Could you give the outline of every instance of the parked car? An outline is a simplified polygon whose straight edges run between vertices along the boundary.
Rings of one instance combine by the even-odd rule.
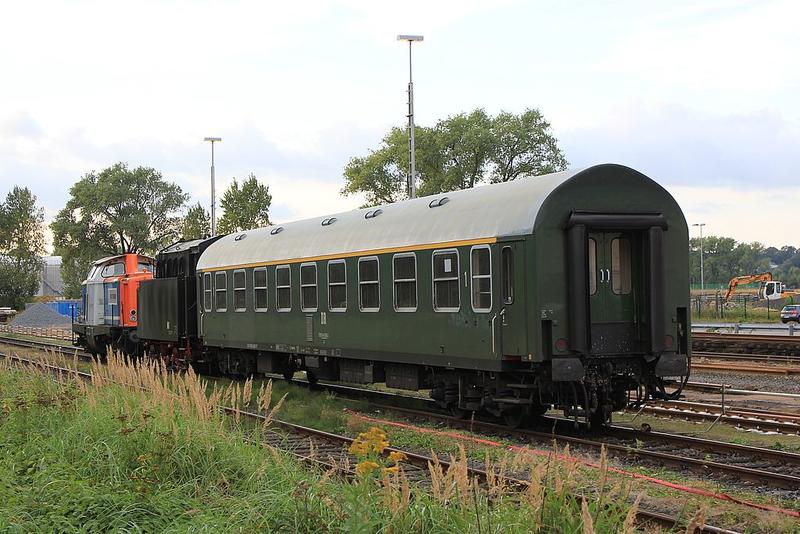
[[[800,323],[800,305],[787,305],[782,309],[780,314],[782,323],[787,323],[790,321],[794,321]]]

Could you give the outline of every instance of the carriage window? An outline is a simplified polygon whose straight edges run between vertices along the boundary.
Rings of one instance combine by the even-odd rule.
[[[363,258],[359,259],[359,303],[361,311],[377,311],[380,306],[380,298],[379,267],[378,258]]]
[[[408,254],[398,254],[393,257],[394,306],[396,311],[413,311],[417,309],[416,257],[414,253]]]
[[[503,279],[502,281],[503,285],[503,302],[506,304],[512,304],[514,299],[514,285],[513,281],[514,277],[514,254],[511,247],[503,247],[501,256]]]
[[[138,272],[153,272],[153,267],[151,263],[139,262],[138,265]]]
[[[316,264],[304,264],[300,266],[301,306],[301,311],[316,311],[318,307],[317,278],[317,269]]]
[[[589,294],[592,295],[596,294],[597,288],[597,265],[596,242],[592,237],[588,241],[588,268],[589,290]]]
[[[329,308],[332,311],[346,311],[347,305],[346,267],[345,260],[328,261],[328,286]]]
[[[203,303],[204,311],[209,312],[212,310],[212,296],[213,292],[212,285],[212,277],[211,273],[203,273]]]
[[[631,291],[631,280],[632,276],[631,261],[631,244],[629,239],[625,238],[614,238],[611,243],[612,261],[612,291],[616,294],[629,294]]]
[[[434,251],[433,256],[433,306],[435,311],[458,311],[460,307],[459,282],[459,262],[458,253],[455,249],[445,251]]]
[[[491,252],[488,246],[481,246],[479,247],[473,247],[471,251],[471,282],[472,306],[474,311],[483,312],[491,311],[492,303],[491,272]]]
[[[253,298],[255,311],[262,312],[268,310],[267,279],[267,272],[266,267],[253,269]]]
[[[235,311],[240,312],[246,310],[246,275],[244,270],[236,270],[233,274],[233,285],[234,307]]]
[[[223,312],[227,310],[227,272],[217,272],[215,275],[215,300],[216,298],[215,307],[216,311]]]
[[[276,306],[279,312],[291,311],[291,284],[290,265],[283,265],[276,267]]]

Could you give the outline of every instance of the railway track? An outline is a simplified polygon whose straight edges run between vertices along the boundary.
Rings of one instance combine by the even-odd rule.
[[[700,363],[692,362],[692,370],[699,371],[706,371],[718,373],[749,374],[763,374],[785,376],[795,375],[800,374],[800,366],[786,366],[780,365],[776,366],[758,365],[727,364],[719,363],[714,364],[710,363]]]
[[[271,430],[261,436],[262,443],[287,453],[301,462],[326,471],[334,469],[342,476],[352,478],[356,474],[352,466],[357,465],[359,459],[347,452],[354,439],[350,437],[327,432],[273,418],[270,422],[281,430]],[[409,451],[388,447],[383,454],[388,457],[392,452],[402,452],[406,458],[403,462],[404,473],[411,484],[425,485],[430,483],[430,474],[429,465],[437,461],[445,471],[452,466],[446,458],[423,455]],[[88,382],[92,381],[92,374],[0,352],[0,357],[8,359],[18,364],[47,369],[57,376],[77,376]],[[679,526],[678,519],[667,514],[640,508],[637,512],[637,525],[644,527],[656,527],[673,529]],[[261,422],[267,418],[259,413],[222,406],[221,409],[227,414]],[[467,468],[467,474],[470,480],[476,479],[484,485],[492,475],[483,469],[470,464]],[[739,534],[736,532],[707,525],[694,529],[695,534]],[[506,482],[510,487],[524,490],[529,484],[525,479],[506,476]],[[580,500],[583,496],[575,496]]]
[[[692,332],[692,339],[693,352],[731,353],[729,352],[783,356],[800,358],[800,336],[762,335],[701,332]]]
[[[697,402],[679,401],[661,401],[640,407],[639,412],[651,415],[690,420],[711,422],[716,421],[742,428],[767,432],[800,435],[800,416],[791,413],[726,407],[723,413],[721,405]]]
[[[800,364],[800,357],[783,355],[765,354],[751,354],[741,353],[719,352],[693,351],[692,355],[695,359],[718,360],[729,360],[755,362],[779,363],[792,364],[790,363]]]

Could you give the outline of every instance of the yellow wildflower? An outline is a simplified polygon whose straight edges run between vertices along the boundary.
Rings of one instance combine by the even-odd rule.
[[[389,455],[389,459],[394,463],[396,464],[407,459],[407,457],[403,452],[397,451],[392,451]]]
[[[357,456],[364,456],[369,452],[367,443],[359,437],[353,441],[349,448],[349,452]]]
[[[356,465],[356,473],[362,476],[371,473],[375,469],[379,467],[379,466],[375,461],[365,460]]]
[[[383,468],[383,473],[386,474],[397,474],[399,471],[399,466],[396,465],[391,467]]]

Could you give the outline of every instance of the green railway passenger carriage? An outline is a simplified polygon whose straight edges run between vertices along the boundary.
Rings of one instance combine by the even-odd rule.
[[[688,377],[690,350],[687,224],[675,200],[658,183],[627,167],[609,164],[417,199],[228,235],[209,244],[196,256],[197,340],[191,361],[208,371],[236,375],[275,372],[288,376],[303,369],[312,380],[319,378],[359,383],[385,382],[390,388],[430,389],[432,398],[455,413],[487,411],[515,425],[555,404],[569,416],[603,424],[614,410],[649,397],[665,395],[665,377]]]

